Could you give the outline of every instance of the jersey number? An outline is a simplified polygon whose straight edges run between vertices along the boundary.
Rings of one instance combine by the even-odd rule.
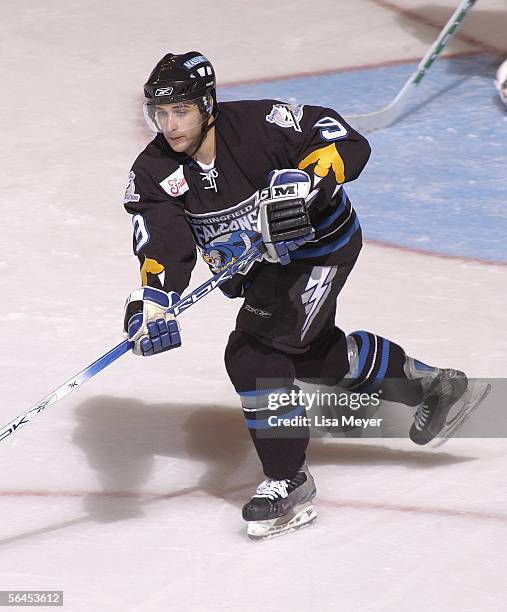
[[[149,240],[150,236],[143,218],[141,214],[137,214],[133,216],[132,220],[134,232],[134,237],[136,245],[135,251],[137,255],[141,249]]]
[[[339,140],[346,138],[348,134],[348,130],[337,120],[331,117],[324,117],[315,123],[314,128],[320,128],[320,134],[322,139],[328,142]]]

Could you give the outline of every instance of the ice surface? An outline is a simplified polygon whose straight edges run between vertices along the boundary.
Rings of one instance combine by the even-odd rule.
[[[319,489],[317,525],[302,532],[258,545],[247,540],[239,509],[262,477],[232,386],[227,381],[222,354],[238,305],[216,294],[182,315],[184,346],[175,353],[144,360],[128,355],[1,444],[0,589],[62,589],[67,610],[255,610],[496,611],[505,609],[506,443],[502,440],[453,440],[438,451],[416,448],[406,440],[312,440],[309,459]],[[221,2],[175,3],[16,1],[2,2],[0,135],[2,240],[0,271],[2,277],[1,420],[8,422],[118,342],[124,297],[138,283],[137,264],[130,252],[130,222],[120,205],[130,165],[149,137],[140,112],[141,86],[156,60],[168,50],[202,49],[214,60],[222,83],[417,59],[437,35],[437,30],[379,2],[355,1],[225,3]],[[460,367],[475,376],[503,376],[507,360],[505,311],[507,278],[506,266],[432,256],[368,243],[340,300],[339,323],[346,330],[365,328],[401,342],[409,352],[433,364]],[[480,40],[499,49],[505,40],[505,3],[483,0],[468,18],[462,31],[475,40],[454,40],[448,53],[482,51]],[[443,24],[456,3],[438,7],[415,0],[400,0],[399,5]],[[396,160],[395,131],[386,135],[387,155]],[[191,284],[203,281],[207,272],[199,265]],[[492,106],[492,121],[498,121],[503,108]],[[505,133],[497,157],[506,158]],[[505,215],[505,188],[497,206]]]
[[[493,86],[498,60],[490,55],[467,55],[463,57],[442,60],[431,67],[431,77],[423,80],[408,114],[392,127],[368,135],[374,152],[359,182],[348,185],[347,190],[359,215],[365,237],[443,254],[507,262],[507,217],[505,203],[507,180],[505,165],[507,114]],[[340,110],[343,115],[380,109],[394,98],[402,85],[416,69],[416,62],[360,70],[268,81],[221,88],[221,99],[272,98],[307,104],[319,104]]]

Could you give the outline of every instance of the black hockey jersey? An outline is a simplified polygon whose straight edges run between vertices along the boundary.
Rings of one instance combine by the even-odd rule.
[[[196,259],[196,247],[213,273],[222,270],[237,258],[257,233],[256,223],[260,200],[259,193],[267,184],[267,176],[274,169],[297,168],[308,173],[319,192],[310,208],[310,217],[316,232],[314,238],[291,254],[292,261],[315,265],[335,265],[353,258],[359,252],[362,242],[359,222],[342,184],[357,178],[369,158],[370,148],[366,139],[351,128],[334,110],[315,106],[286,104],[273,100],[223,102],[215,124],[216,156],[213,168],[205,170],[194,160],[173,152],[160,133],[139,156],[131,169],[124,205],[133,216],[134,238],[134,252],[140,259],[142,284],[181,292],[187,287]],[[233,297],[241,294],[241,283],[235,282],[223,291]]]

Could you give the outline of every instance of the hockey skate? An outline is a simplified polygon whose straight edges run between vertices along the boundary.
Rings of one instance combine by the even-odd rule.
[[[423,402],[417,407],[412,425],[409,434],[411,440],[418,445],[424,445],[434,441],[431,446],[436,447],[441,445],[461,427],[490,391],[490,385],[471,384],[463,372],[451,369],[440,369],[437,374],[427,385]]]
[[[305,463],[292,479],[278,480],[264,480],[257,488],[256,493],[247,504],[243,507],[242,516],[248,523],[247,534],[249,538],[256,540],[272,538],[311,524],[316,519],[317,514],[311,502],[316,494],[316,490],[314,480]]]

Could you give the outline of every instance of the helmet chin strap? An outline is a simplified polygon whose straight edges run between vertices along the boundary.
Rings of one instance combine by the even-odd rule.
[[[215,124],[220,112],[219,106],[215,106],[211,114],[208,118],[213,117],[212,123],[203,122],[200,135],[196,145],[191,153],[176,153],[170,146],[165,136],[161,133],[157,134],[156,139],[158,145],[161,150],[176,156],[176,157],[181,163],[188,159],[191,159],[201,147],[208,132]]]
[[[200,136],[196,146],[191,153],[187,154],[189,158],[193,158],[202,145],[206,136],[209,131],[215,124],[219,113],[219,108],[216,113],[212,114],[214,120],[210,123],[205,122],[202,127]]]

